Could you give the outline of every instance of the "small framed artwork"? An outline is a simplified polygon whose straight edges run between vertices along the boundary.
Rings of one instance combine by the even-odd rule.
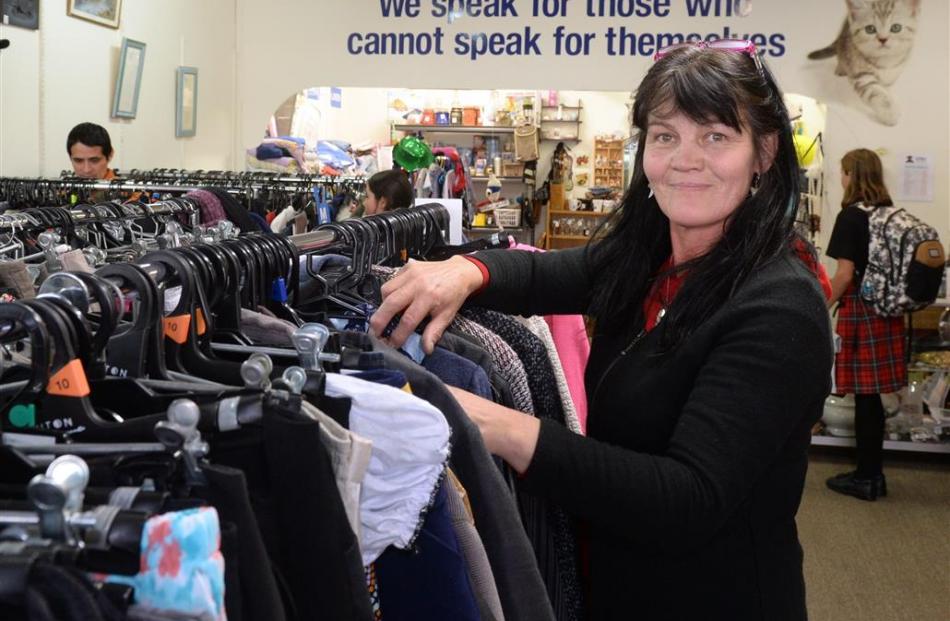
[[[37,30],[39,26],[39,4],[38,0],[0,0],[0,5],[2,5],[2,23],[5,25],[15,26],[27,29]]]
[[[105,26],[117,29],[119,26],[122,0],[67,0],[67,14],[72,16]]]
[[[116,81],[112,112],[112,117],[127,118],[132,119],[136,117],[144,63],[146,47],[145,43],[129,39],[124,37],[120,54],[119,69]]]
[[[196,136],[198,72],[197,68],[191,67],[178,67],[177,73],[176,137],[189,137]]]

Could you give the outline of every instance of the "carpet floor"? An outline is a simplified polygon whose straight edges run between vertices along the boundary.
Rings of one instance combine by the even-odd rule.
[[[825,480],[836,473],[854,469],[847,453],[813,450],[802,503],[798,516],[799,535],[804,549],[809,621],[950,621],[950,460],[943,458],[924,458],[884,454],[889,496],[874,502],[868,502],[837,494],[826,488]]]

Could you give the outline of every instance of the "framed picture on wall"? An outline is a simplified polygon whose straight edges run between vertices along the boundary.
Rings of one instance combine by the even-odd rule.
[[[112,109],[112,116],[115,117],[132,119],[136,117],[144,63],[146,47],[145,43],[129,39],[124,37],[120,54],[119,67],[115,87],[115,91]]]
[[[178,67],[176,74],[177,78],[176,137],[189,137],[196,136],[198,72],[197,67]]]
[[[37,30],[39,25],[39,4],[38,0],[0,0],[0,5],[2,5],[2,23],[6,25],[19,27],[28,29]]]
[[[67,0],[67,14],[71,16],[90,21],[105,26],[117,29],[119,27],[121,11],[122,0]]]

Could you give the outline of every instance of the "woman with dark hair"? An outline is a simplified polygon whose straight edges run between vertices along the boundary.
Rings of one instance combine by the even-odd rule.
[[[827,250],[827,255],[837,260],[829,307],[839,301],[836,330],[842,340],[835,367],[836,392],[843,394],[854,394],[857,469],[828,478],[827,486],[834,491],[871,501],[887,494],[886,483],[882,468],[885,415],[880,395],[897,391],[907,383],[907,370],[904,350],[905,336],[903,317],[881,317],[866,305],[859,294],[859,287],[868,262],[870,238],[868,212],[875,207],[894,205],[884,182],[882,164],[876,153],[866,149],[856,149],[845,154],[841,161],[841,176],[844,195]]]
[[[413,190],[406,173],[398,169],[393,169],[375,173],[366,183],[367,196],[364,202],[364,215],[371,215],[399,208],[412,206],[413,200]]]
[[[378,334],[397,312],[403,314],[390,339],[400,344],[425,316],[432,317],[422,336],[429,352],[464,301],[519,314],[587,313],[597,321],[586,377],[589,413],[588,437],[454,389],[453,393],[480,429],[486,445],[520,474],[519,488],[556,502],[589,525],[590,618],[596,620],[662,619],[801,620],[806,618],[802,555],[794,521],[804,485],[811,426],[819,419],[829,389],[833,354],[829,318],[818,281],[796,254],[793,221],[798,195],[798,168],[787,111],[777,84],[749,41],[717,41],[661,49],[637,92],[633,114],[639,145],[632,182],[610,230],[585,248],[538,254],[513,251],[487,251],[438,263],[412,263],[383,288],[385,300],[371,321]]]

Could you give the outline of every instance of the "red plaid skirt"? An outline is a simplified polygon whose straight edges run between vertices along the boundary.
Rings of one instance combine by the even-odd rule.
[[[853,284],[844,295],[838,310],[836,332],[842,338],[841,351],[836,355],[835,370],[836,392],[840,394],[878,394],[896,392],[907,384],[907,370],[905,352],[905,329],[903,316],[892,318],[879,316],[861,300]]]

